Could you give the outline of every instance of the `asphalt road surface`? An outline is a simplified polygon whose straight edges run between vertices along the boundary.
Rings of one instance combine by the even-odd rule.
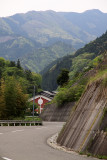
[[[57,132],[59,132],[61,129],[63,125],[63,123],[59,122],[45,122],[44,121],[43,126],[24,126],[6,127],[0,127],[0,160],[92,160],[95,158],[81,156],[81,155],[74,154],[70,154],[53,148],[47,145],[47,139]]]

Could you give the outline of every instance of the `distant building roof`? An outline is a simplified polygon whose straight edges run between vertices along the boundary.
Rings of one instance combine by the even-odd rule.
[[[42,95],[48,98],[53,99],[56,94],[55,92],[43,91],[40,92],[36,95]]]
[[[42,91],[40,92],[35,95],[35,99],[41,96],[42,97],[48,100],[49,101],[51,101],[53,99],[57,92],[53,91],[52,92],[46,91]],[[28,100],[30,101],[34,100],[33,99],[33,97]]]

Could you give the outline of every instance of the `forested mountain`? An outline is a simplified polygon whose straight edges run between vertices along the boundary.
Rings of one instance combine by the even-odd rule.
[[[19,57],[21,61],[23,66],[36,72],[36,71],[40,72],[43,68],[54,60],[61,57],[71,53],[75,50],[81,47],[88,42],[94,39],[102,34],[106,31],[107,21],[106,22],[107,16],[107,14],[102,12],[98,10],[91,10],[81,13],[68,12],[68,13],[64,12],[44,11],[31,11],[25,14],[17,14],[9,17],[1,18],[0,19],[0,56],[4,57],[4,58],[12,60],[17,60]],[[49,55],[51,57],[48,59]]]
[[[58,42],[48,47],[44,47],[37,49],[34,50],[33,53],[25,55],[21,60],[22,65],[23,63],[24,68],[29,68],[29,69],[34,71],[39,72],[42,70],[49,64],[55,60],[66,55],[72,54],[75,50],[71,45],[63,43],[64,42]]]
[[[91,42],[84,47],[76,51],[77,52],[73,55],[70,55],[53,62],[53,63],[46,67],[46,71],[45,73],[45,68],[41,73],[43,74],[43,78],[42,85],[43,89],[48,90],[54,90],[56,89],[58,85],[57,86],[57,81],[56,81],[58,76],[61,71],[62,68],[65,68],[69,70],[70,71],[69,75],[71,80],[74,76],[75,76],[79,74],[81,71],[85,71],[89,70],[98,64],[98,63],[96,62],[101,61],[101,57],[103,53],[107,52],[107,31],[106,33],[92,42]]]

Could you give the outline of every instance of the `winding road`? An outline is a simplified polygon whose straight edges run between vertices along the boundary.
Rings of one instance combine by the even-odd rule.
[[[94,158],[83,156],[75,154],[71,154],[64,152],[60,150],[54,149],[51,147],[47,145],[47,139],[57,132],[59,132],[61,129],[63,125],[63,123],[61,122],[45,122],[44,121],[43,126],[32,126],[28,127],[26,126],[4,127],[0,127],[0,160],[93,160]]]

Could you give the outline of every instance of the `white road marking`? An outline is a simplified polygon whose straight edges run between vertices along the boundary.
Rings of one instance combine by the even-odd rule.
[[[12,133],[23,131],[25,130],[14,130],[16,131],[12,131]]]
[[[0,133],[1,136],[3,133]]]
[[[37,129],[44,129],[48,127],[40,127],[38,128],[34,128]]]
[[[5,160],[13,160],[6,157],[1,157]]]

